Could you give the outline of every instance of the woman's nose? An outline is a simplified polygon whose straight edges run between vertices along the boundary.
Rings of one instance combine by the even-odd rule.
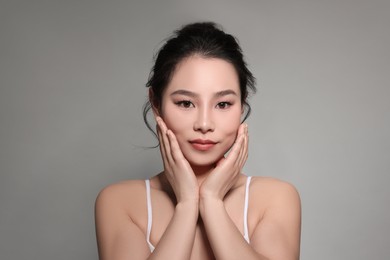
[[[194,123],[194,129],[195,131],[199,131],[203,133],[210,132],[208,131],[213,132],[215,128],[215,125],[213,121],[209,111],[199,111],[196,121]]]

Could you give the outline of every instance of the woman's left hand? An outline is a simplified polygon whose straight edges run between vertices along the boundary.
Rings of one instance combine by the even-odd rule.
[[[209,175],[202,184],[200,188],[199,193],[201,199],[207,199],[211,198],[219,200],[223,200],[225,196],[235,183],[240,175],[243,167],[245,163],[248,156],[248,131],[247,126],[244,122],[239,128],[236,140],[230,152],[226,158],[223,157],[217,162],[216,167]]]

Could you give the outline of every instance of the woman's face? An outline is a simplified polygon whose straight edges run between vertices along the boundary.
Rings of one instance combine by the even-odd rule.
[[[242,107],[240,95],[239,80],[233,65],[221,59],[215,58],[204,58],[196,55],[188,58],[179,63],[175,71],[171,80],[163,94],[161,106],[161,116],[169,129],[171,129],[176,136],[180,147],[185,157],[191,165],[202,166],[211,165],[218,161],[228,150],[232,145],[236,138],[241,119]]]

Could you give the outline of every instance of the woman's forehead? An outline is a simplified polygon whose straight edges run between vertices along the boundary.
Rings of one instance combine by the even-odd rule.
[[[199,56],[192,56],[180,62],[176,68],[167,87],[166,92],[171,93],[180,89],[189,91],[200,94],[210,92],[214,93],[223,91],[230,90],[239,94],[239,80],[237,72],[232,64],[222,59],[216,58],[206,58]]]

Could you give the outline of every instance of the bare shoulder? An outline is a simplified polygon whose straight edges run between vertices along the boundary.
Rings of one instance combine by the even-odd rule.
[[[273,196],[282,195],[288,193],[288,194],[293,195],[293,194],[298,195],[298,192],[294,185],[288,182],[278,179],[270,177],[266,177],[254,176],[252,177],[251,186],[251,190],[252,188],[259,192],[265,192],[270,194],[268,195],[275,195]]]
[[[126,181],[122,181],[117,183],[111,184],[103,188],[99,193],[96,200],[97,203],[102,202],[109,200],[113,202],[119,203],[125,199],[133,198],[132,194],[133,195],[137,194],[145,190],[145,182],[142,180],[128,180]]]
[[[101,211],[123,213],[121,214],[126,215],[131,218],[132,212],[137,212],[141,206],[144,206],[145,202],[144,200],[145,196],[145,180],[128,180],[108,185],[103,188],[99,193],[96,199],[95,205],[95,209],[97,212]]]
[[[300,198],[297,189],[290,183],[273,178],[263,177],[255,177],[251,186],[251,196],[257,198],[252,200],[251,207],[255,209],[255,222],[252,222],[252,229],[251,244],[255,250],[262,253],[272,259],[299,259],[300,243],[301,217],[301,209]]]
[[[145,236],[143,231],[146,224],[142,219],[146,219],[145,180],[130,180],[109,185],[101,190],[97,197],[95,204],[95,219],[96,233],[98,245],[99,259],[118,259],[118,255],[123,259],[132,259],[132,257],[139,259],[145,259],[148,253],[148,248],[144,238]]]
[[[291,205],[295,207],[300,207],[300,197],[298,192],[294,185],[288,182],[280,180],[275,178],[267,177],[252,177],[251,188],[251,193],[257,198],[259,198],[259,202],[263,205],[268,207],[272,207],[276,205]]]

